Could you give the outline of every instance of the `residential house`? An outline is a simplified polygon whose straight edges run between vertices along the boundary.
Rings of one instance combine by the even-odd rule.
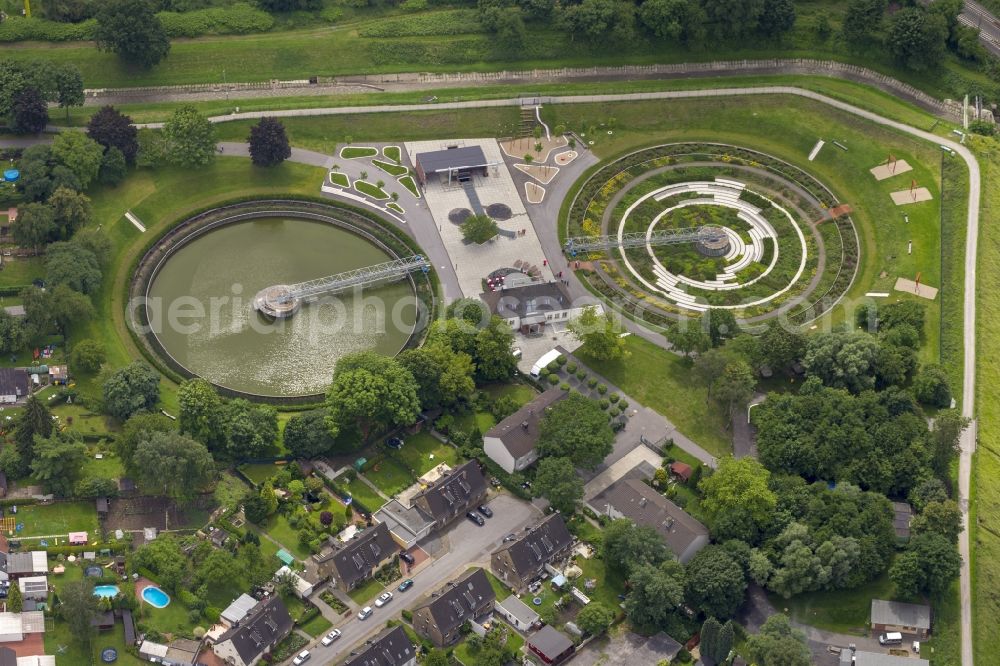
[[[351,540],[345,543],[333,537],[328,537],[327,544],[323,550],[312,558],[319,579],[333,578],[337,586],[344,591],[352,590],[373,576],[376,571],[393,559],[398,549],[385,524],[379,524],[373,527],[357,533]]]
[[[486,432],[483,438],[485,453],[495,462],[508,473],[522,471],[534,463],[538,457],[536,448],[541,420],[548,408],[569,394],[556,386],[541,394]]]
[[[49,590],[46,576],[26,576],[18,579],[17,583],[23,599],[32,599],[38,601],[43,601],[47,599]]]
[[[396,626],[385,629],[374,638],[366,643],[365,649],[345,661],[343,666],[415,666],[417,650],[401,626]]]
[[[839,666],[929,666],[930,661],[917,657],[909,657],[897,656],[885,653],[880,653],[861,651],[853,651],[845,648],[841,653],[839,659]]]
[[[0,567],[6,575],[0,576],[0,580],[5,579],[14,579],[24,576],[31,576],[44,575],[48,573],[48,560],[46,551],[11,552],[4,557],[0,557]]]
[[[274,581],[279,581],[285,576],[290,576],[295,586],[295,592],[298,597],[302,599],[306,599],[313,593],[316,583],[308,581],[306,576],[289,568],[287,565],[284,565],[276,571],[274,577]]]
[[[609,486],[589,501],[589,507],[598,514],[605,515],[612,519],[626,518],[638,525],[650,527],[663,537],[668,547],[681,563],[686,563],[710,541],[707,528],[639,478],[627,473],[624,477]]]
[[[487,483],[477,460],[471,460],[447,473],[428,487],[413,496],[411,503],[434,521],[434,529],[442,528],[481,504],[486,497]]]
[[[931,609],[929,605],[906,603],[876,599],[872,599],[871,606],[871,623],[873,634],[877,635],[887,632],[899,632],[905,635],[919,640],[926,639],[930,633],[931,623]]]
[[[28,374],[24,369],[16,368],[0,368],[0,404],[12,404],[27,397],[29,394],[30,383]]]
[[[528,651],[539,657],[544,664],[549,665],[558,664],[570,658],[575,650],[573,642],[566,636],[551,626],[547,625],[530,636],[527,643]]]
[[[55,656],[51,655],[34,655],[18,657],[14,649],[4,646],[0,648],[0,666],[56,666]]]
[[[233,627],[243,620],[258,603],[257,599],[247,594],[243,594],[224,609],[220,615],[220,622],[227,628]]]
[[[39,633],[45,633],[45,621],[43,611],[28,611],[19,613],[5,612],[0,612],[0,642],[17,642],[23,640],[26,634]]]
[[[521,632],[525,632],[532,628],[540,619],[540,615],[524,603],[515,595],[511,595],[505,600],[496,602],[494,607],[498,614],[502,616],[509,623]]]
[[[495,576],[516,591],[524,590],[531,581],[539,577],[546,565],[569,556],[573,540],[560,513],[553,513],[543,519],[539,524],[493,553],[491,557],[491,569]]]
[[[435,521],[424,513],[415,505],[408,505],[398,499],[393,498],[372,515],[374,520],[387,526],[392,536],[401,549],[409,549],[432,532],[435,526]]]
[[[213,646],[214,654],[230,666],[255,666],[266,652],[272,649],[291,633],[293,623],[288,611],[280,597],[271,597],[261,602],[238,624],[234,626],[221,635]]]
[[[585,307],[594,307],[600,314],[603,310],[602,305],[591,303],[576,305],[565,286],[561,282],[555,281],[550,282],[536,281],[508,286],[502,286],[495,291],[487,292],[480,295],[492,313],[504,319],[513,331],[517,331],[524,335],[540,335],[544,333],[545,326],[560,323],[565,323],[581,315]]]
[[[418,635],[429,640],[437,647],[448,646],[458,641],[462,635],[461,628],[466,621],[482,621],[491,614],[495,600],[495,593],[484,570],[477,568],[469,571],[456,580],[449,583],[433,598],[412,609],[412,625]]]

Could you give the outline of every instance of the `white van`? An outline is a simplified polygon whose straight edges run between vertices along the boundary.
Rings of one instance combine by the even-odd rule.
[[[880,635],[878,639],[880,644],[884,646],[889,645],[901,645],[903,641],[902,633],[898,632],[888,632]]]
[[[561,354],[557,349],[553,349],[544,354],[533,366],[530,373],[531,377],[535,379],[539,378],[541,374],[551,362],[555,361]]]

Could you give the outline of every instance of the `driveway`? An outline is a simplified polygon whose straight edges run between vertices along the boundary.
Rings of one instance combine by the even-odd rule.
[[[338,627],[343,633],[342,638],[327,648],[317,642],[309,647],[315,664],[330,664],[343,659],[362,646],[363,642],[383,629],[387,620],[400,618],[400,612],[405,608],[411,608],[421,600],[470,567],[488,565],[490,554],[500,546],[505,535],[535,523],[542,515],[529,504],[505,493],[494,496],[487,504],[495,513],[482,528],[463,518],[432,539],[438,542],[432,550],[442,554],[412,576],[415,585],[404,593],[394,592],[394,598],[386,607],[379,609],[366,621],[359,621],[355,614]]]

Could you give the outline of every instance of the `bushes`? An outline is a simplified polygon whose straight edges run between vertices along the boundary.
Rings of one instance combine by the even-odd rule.
[[[169,37],[192,37],[209,34],[244,34],[268,31],[273,26],[274,21],[271,15],[245,3],[238,3],[227,7],[214,7],[185,13],[169,12],[161,12],[157,14]]]
[[[559,383],[559,376],[554,373],[549,375],[548,376],[548,380],[549,384],[554,386],[555,385]]]
[[[97,21],[91,19],[78,23],[61,23],[38,18],[15,18],[7,19],[0,26],[0,42],[8,42],[32,40],[39,41],[65,41],[92,40]]]
[[[423,15],[383,20],[359,30],[359,36],[383,38],[440,35],[453,35],[479,33],[484,31],[478,20],[478,11],[467,9],[452,10],[436,12]]]

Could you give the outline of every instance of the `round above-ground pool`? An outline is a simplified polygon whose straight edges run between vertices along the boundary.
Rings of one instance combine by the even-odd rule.
[[[94,587],[93,592],[94,595],[100,597],[109,597],[113,598],[119,594],[120,588],[116,585],[99,585]]]
[[[333,224],[277,214],[272,217],[235,221],[191,239],[166,257],[149,285],[146,304],[155,337],[166,352],[182,367],[216,384],[243,393],[275,397],[289,397],[322,394],[329,385],[337,359],[348,353],[371,349],[388,356],[400,352],[412,334],[417,316],[415,291],[407,280],[365,290],[361,293],[347,292],[305,303],[293,317],[269,322],[251,308],[255,293],[270,286],[294,284],[389,261],[395,258],[362,236]]]
[[[157,586],[148,586],[141,591],[141,596],[144,601],[155,608],[161,609],[166,607],[170,602],[170,596]]]
[[[101,567],[95,566],[91,566],[86,568],[84,572],[86,577],[94,577],[98,578],[103,575],[103,571]]]

